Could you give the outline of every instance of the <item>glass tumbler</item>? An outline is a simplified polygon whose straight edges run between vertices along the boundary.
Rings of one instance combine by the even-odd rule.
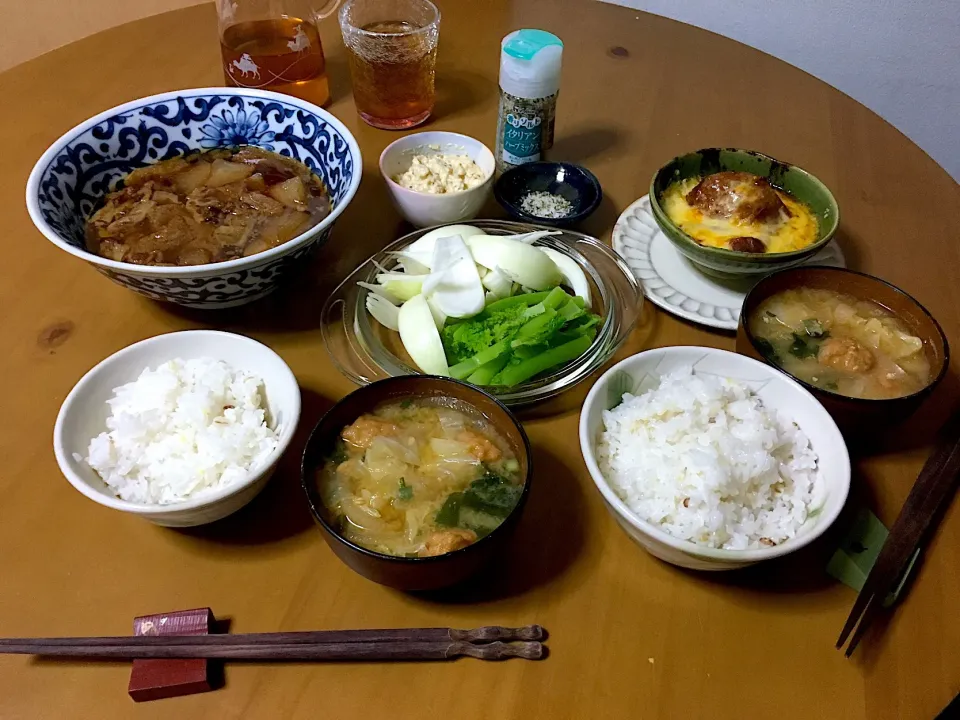
[[[292,95],[321,106],[329,103],[330,93],[324,54],[316,23],[335,12],[340,0],[317,1],[307,0],[217,0],[222,62],[227,86],[273,90]]]
[[[371,126],[386,129],[402,129],[419,125],[430,116],[435,100],[435,70],[440,18],[440,12],[430,0],[347,0],[339,12],[341,29],[348,56],[356,106],[360,117]]]

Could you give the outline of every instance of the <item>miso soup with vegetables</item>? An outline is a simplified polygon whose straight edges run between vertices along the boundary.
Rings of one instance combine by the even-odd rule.
[[[319,488],[329,519],[343,537],[371,551],[402,557],[424,557],[440,555],[467,547],[498,527],[518,504],[524,488],[519,464],[510,446],[486,419],[457,401],[443,398],[422,398],[389,403],[363,415],[341,432],[336,449],[320,470]]]
[[[760,304],[748,323],[758,349],[767,359],[792,375],[816,387],[850,397],[869,399],[886,399],[910,395],[924,388],[931,381],[931,367],[921,339],[913,335],[905,324],[890,311],[874,302],[860,300],[852,296],[825,289],[799,288],[777,293]]]

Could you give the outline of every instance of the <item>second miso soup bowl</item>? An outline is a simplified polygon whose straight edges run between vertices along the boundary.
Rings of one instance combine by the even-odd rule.
[[[302,465],[302,483],[311,511],[331,549],[351,569],[374,582],[406,591],[428,591],[454,585],[467,579],[497,556],[503,554],[519,521],[529,495],[533,471],[530,445],[522,425],[505,406],[492,396],[473,386],[448,378],[425,375],[391,377],[363,387],[349,394],[326,413],[311,433],[305,448]],[[517,505],[498,527],[476,542],[462,549],[433,557],[398,557],[369,550],[341,536],[328,520],[317,482],[318,471],[333,450],[342,430],[363,414],[386,402],[430,397],[451,398],[482,414],[497,430],[510,445],[519,464],[524,487]]]
[[[148,298],[203,309],[234,307],[254,301],[272,292],[328,238],[334,224],[354,197],[361,179],[362,159],[358,144],[344,125],[329,112],[298,98],[262,90],[216,87],[174,91],[146,97],[109,109],[67,131],[37,160],[25,187],[28,212],[37,229],[58,248],[91,264],[109,279]],[[86,250],[84,224],[106,195],[132,170],[189,152],[247,145],[259,147],[303,162],[322,180],[332,199],[332,211],[326,218],[299,236],[266,251],[230,261],[190,266],[149,266],[111,260]]]
[[[744,301],[737,331],[736,352],[768,363],[800,384],[822,404],[848,438],[868,438],[878,431],[901,422],[913,414],[944,378],[950,363],[950,350],[946,335],[937,321],[917,300],[899,288],[876,277],[844,268],[807,266],[783,270],[765,277],[749,291]],[[876,303],[890,311],[907,326],[910,332],[921,339],[930,364],[930,382],[918,391],[906,396],[883,399],[868,399],[849,397],[812,385],[792,375],[764,356],[750,327],[750,319],[764,301],[777,293],[802,287],[835,291]]]

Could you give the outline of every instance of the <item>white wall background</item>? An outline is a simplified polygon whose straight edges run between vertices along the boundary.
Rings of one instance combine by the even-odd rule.
[[[899,129],[960,181],[960,0],[606,0],[701,27],[762,50],[808,72],[856,99]]]

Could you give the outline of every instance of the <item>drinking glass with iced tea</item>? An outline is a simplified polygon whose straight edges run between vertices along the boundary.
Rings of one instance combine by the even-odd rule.
[[[225,79],[228,86],[271,90],[292,95],[321,106],[329,103],[330,93],[323,50],[316,23],[334,13],[341,0],[217,0],[221,51]]]
[[[429,117],[435,103],[435,70],[440,14],[436,6],[428,0],[347,0],[339,12],[341,29],[348,56],[356,106],[360,117],[371,126],[386,129],[402,129],[419,125]]]

